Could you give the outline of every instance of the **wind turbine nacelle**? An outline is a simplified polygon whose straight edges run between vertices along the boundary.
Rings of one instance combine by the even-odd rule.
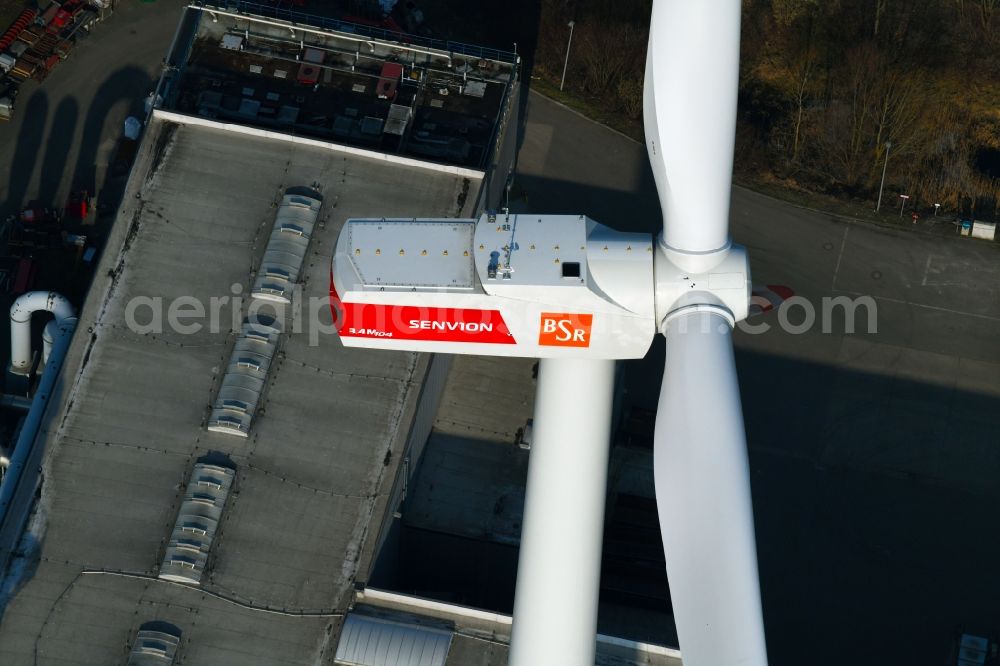
[[[478,219],[353,219],[346,221],[338,240],[331,271],[331,305],[344,346],[427,352],[545,358],[564,357],[607,359],[643,358],[657,330],[654,302],[654,242],[649,234],[616,232],[582,215],[484,215]]]

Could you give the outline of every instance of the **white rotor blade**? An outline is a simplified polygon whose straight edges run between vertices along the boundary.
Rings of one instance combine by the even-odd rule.
[[[729,322],[717,312],[702,311],[674,317],[666,323],[666,365],[656,420],[654,455],[655,488],[670,591],[684,666],[764,666],[767,662],[760,596],[745,437]]]
[[[740,0],[654,0],[647,54],[644,90],[644,127],[647,147],[664,218],[663,240],[668,247],[684,252],[699,253],[721,249],[728,241],[728,224],[739,71]]]

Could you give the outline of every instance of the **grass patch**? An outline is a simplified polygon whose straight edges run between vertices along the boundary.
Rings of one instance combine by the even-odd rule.
[[[734,174],[733,181],[737,185],[797,206],[887,227],[927,230],[932,229],[938,232],[954,232],[954,213],[940,211],[937,217],[933,217],[933,210],[918,210],[920,217],[918,227],[914,226],[911,215],[913,209],[908,205],[900,217],[900,201],[891,194],[884,196],[880,212],[876,214],[874,210],[876,204],[875,200],[843,199],[807,190],[779,180],[771,176],[761,176],[750,174]]]

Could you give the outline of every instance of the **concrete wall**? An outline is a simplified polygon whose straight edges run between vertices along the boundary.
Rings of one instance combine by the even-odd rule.
[[[497,143],[489,162],[486,166],[486,173],[483,179],[476,206],[473,212],[476,216],[487,210],[498,210],[504,206],[504,190],[514,168],[518,144],[518,126],[519,98],[521,87],[519,81],[515,80],[510,83],[507,99],[498,122]]]
[[[328,149],[335,152],[341,152],[406,166],[441,172],[476,180],[484,175],[481,171],[458,166],[435,163],[413,158],[370,150],[333,142],[316,139],[234,123],[230,123],[156,108],[153,112],[154,118],[178,124],[198,126],[228,131],[257,137],[275,139],[298,144]]]
[[[399,465],[378,531],[374,547],[374,555],[369,561],[369,566],[363,573],[366,580],[372,576],[377,563],[381,571],[392,571],[396,570],[394,558],[398,548],[393,546],[397,541],[398,520],[394,517],[405,499],[405,492],[414,477],[440,404],[452,360],[450,355],[429,354],[425,357],[427,364],[416,405],[407,439],[402,451],[392,453],[407,463]]]

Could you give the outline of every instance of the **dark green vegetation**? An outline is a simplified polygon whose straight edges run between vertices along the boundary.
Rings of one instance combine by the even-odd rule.
[[[923,212],[940,202],[944,210],[994,218],[1000,175],[1000,0],[744,0],[740,104],[736,167],[741,178],[797,190],[874,202],[890,142],[885,205],[896,206],[900,192],[912,195],[910,203]],[[641,89],[651,0],[543,0],[534,75],[543,79],[542,89],[558,89],[571,18],[576,21],[565,90],[603,118],[613,113],[616,127],[641,139]]]

